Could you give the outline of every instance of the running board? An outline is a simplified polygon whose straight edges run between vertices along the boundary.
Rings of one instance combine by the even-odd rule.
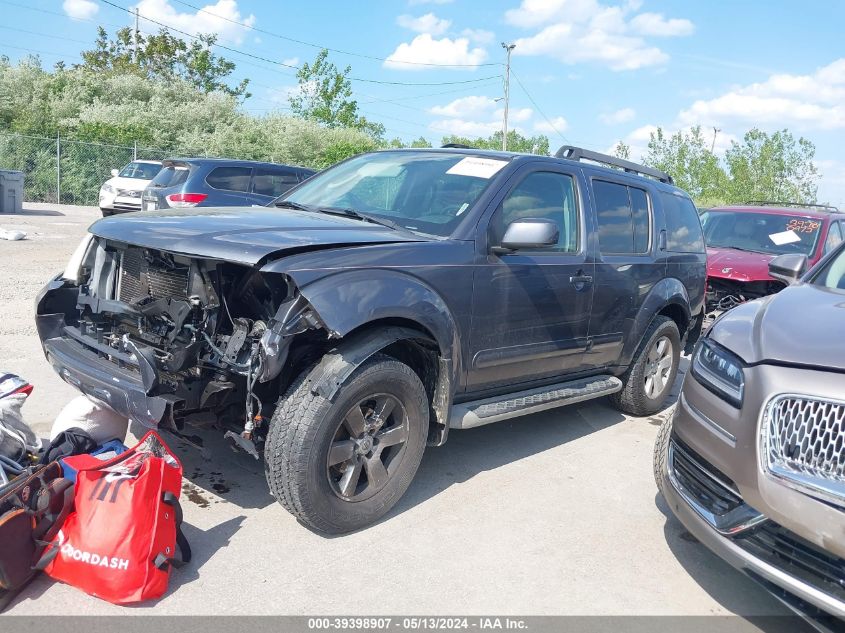
[[[607,375],[599,375],[496,397],[453,405],[450,414],[450,428],[463,429],[476,427],[549,409],[576,403],[616,393],[622,389],[622,383],[618,378]]]

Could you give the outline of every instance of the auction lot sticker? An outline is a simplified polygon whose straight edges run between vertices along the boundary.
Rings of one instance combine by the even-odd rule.
[[[447,170],[447,174],[468,176],[480,178],[489,179],[506,165],[507,161],[474,157],[466,157]]]

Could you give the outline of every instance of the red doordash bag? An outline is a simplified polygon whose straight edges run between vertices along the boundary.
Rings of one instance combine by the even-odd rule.
[[[108,461],[80,458],[74,466],[78,471],[74,497],[75,509],[68,517],[40,564],[49,576],[110,602],[120,604],[138,602],[159,597],[166,592],[171,567],[179,566],[190,560],[190,548],[180,529],[182,514],[178,501],[181,489],[182,465],[156,432],[150,430],[136,446]],[[182,558],[175,557],[178,543]]]

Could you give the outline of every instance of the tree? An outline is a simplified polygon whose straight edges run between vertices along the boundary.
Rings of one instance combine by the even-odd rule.
[[[341,72],[328,58],[328,51],[322,48],[312,64],[304,63],[297,73],[298,90],[289,97],[290,109],[296,116],[315,121],[330,128],[344,127],[362,130],[370,134],[374,139],[382,139],[386,130],[383,125],[371,122],[359,115],[357,101],[353,99],[351,81],[348,76],[351,70],[349,65]]]
[[[644,159],[644,163],[672,175],[676,185],[687,192],[701,206],[710,205],[725,202],[727,195],[727,177],[718,158],[711,150],[699,126],[695,126],[688,131],[679,131],[667,137],[661,127],[651,133],[647,153]]]
[[[631,159],[630,158],[630,146],[625,143],[621,140],[619,140],[614,148],[613,153],[615,157],[627,160]]]
[[[733,141],[725,156],[730,178],[729,193],[732,202],[742,202],[757,200],[766,200],[809,203],[816,203],[819,174],[814,163],[815,145],[803,137],[796,141],[791,133],[785,129],[770,135],[755,128],[746,133],[741,142]]]
[[[83,69],[116,74],[139,74],[151,80],[170,80],[177,78],[187,81],[204,93],[218,92],[245,98],[251,96],[247,91],[248,79],[244,79],[236,87],[230,87],[226,80],[236,68],[234,63],[216,55],[211,50],[218,38],[213,34],[199,34],[190,44],[162,29],[156,34],[146,35],[139,33],[136,54],[133,30],[127,27],[119,29],[111,40],[104,28],[98,26],[98,35],[93,49],[81,52]]]
[[[549,155],[549,139],[544,134],[532,137],[526,137],[513,130],[508,130],[508,151],[545,155]],[[442,144],[461,144],[480,149],[501,150],[502,146],[502,132],[498,131],[486,138],[479,137],[473,138],[452,135],[442,137]]]

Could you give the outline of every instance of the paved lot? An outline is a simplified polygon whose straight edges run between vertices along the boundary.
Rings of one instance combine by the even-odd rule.
[[[31,585],[9,611],[15,614],[316,614],[719,614],[762,615],[786,613],[774,599],[692,540],[657,497],[651,471],[652,445],[662,414],[651,419],[628,419],[601,402],[537,414],[523,419],[451,434],[447,446],[429,450],[407,495],[379,525],[349,536],[328,539],[306,530],[272,500],[266,490],[260,464],[209,436],[214,458],[206,463],[195,453],[182,451],[187,481],[183,504],[195,561],[173,575],[169,594],[159,601],[131,609],[116,607],[41,577]],[[44,436],[61,407],[77,393],[56,377],[42,356],[32,320],[33,299],[40,286],[61,268],[97,212],[91,208],[31,204],[23,216],[0,216],[0,227],[28,230],[27,241],[0,243],[0,306],[0,368],[21,374],[37,387],[24,409],[28,421]]]

